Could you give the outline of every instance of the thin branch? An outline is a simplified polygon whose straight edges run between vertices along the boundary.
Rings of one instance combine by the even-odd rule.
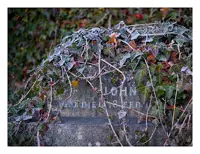
[[[150,101],[149,106],[147,110],[146,117],[146,126],[145,131],[147,131],[148,127],[147,123],[148,119],[148,113],[151,107],[152,99],[153,98],[151,94],[150,99]]]
[[[144,144],[150,141],[152,138],[158,126],[159,125],[156,125],[149,139],[143,143],[141,144]]]
[[[37,131],[37,146],[40,146],[40,142],[39,133],[39,128]]]
[[[100,22],[104,22],[102,21],[108,16],[109,12],[107,11],[101,19],[97,21],[95,25],[94,26],[100,25],[99,24]]]
[[[109,124],[113,133],[114,133],[114,135],[116,138],[118,142],[122,147],[123,145],[119,139],[119,138],[116,133],[113,127],[112,123],[110,119],[109,113],[108,113],[106,104],[104,99],[103,92],[102,82],[101,75],[99,75],[99,85],[100,83],[99,87],[100,86],[101,97],[100,98],[101,103],[104,103],[105,109],[105,110]],[[99,74],[101,73],[101,54],[100,52],[99,57],[98,64],[99,68],[98,71],[99,69]]]
[[[108,29],[112,28],[111,27],[112,14],[109,15],[108,24]]]
[[[36,80],[28,91],[25,95],[22,95],[22,96],[18,103],[13,106],[14,107],[18,105],[23,101],[33,88],[38,80],[40,76],[40,73],[37,78],[36,79]]]
[[[178,89],[178,85],[179,79],[178,74],[177,77],[176,87],[175,98],[174,103],[173,107],[174,105],[173,110],[172,123],[172,125],[173,127],[175,116],[176,102]]]
[[[130,44],[123,40],[119,39],[119,40],[127,45],[134,51],[136,51]]]
[[[151,72],[150,71],[149,66],[145,58],[143,57],[142,57],[145,62],[148,72],[151,84],[154,95],[156,102],[156,104],[159,108],[159,105],[157,97],[154,86],[153,85],[153,81],[151,76]],[[164,131],[165,131],[166,135],[168,135],[167,131],[166,131],[164,126],[162,122],[162,119],[159,111],[158,113],[160,121],[161,124]]]
[[[45,121],[46,123],[49,118],[50,113],[51,111],[53,98],[53,86],[50,86],[50,101],[49,108],[46,120]],[[52,83],[52,78],[50,78],[50,79]]]

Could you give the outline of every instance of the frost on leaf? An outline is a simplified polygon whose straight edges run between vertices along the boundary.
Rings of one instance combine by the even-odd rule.
[[[119,65],[120,65],[120,69],[129,57],[130,59],[130,53],[128,53],[124,55],[122,59],[121,58]]]
[[[124,118],[127,114],[127,112],[123,110],[121,110],[118,112],[118,116],[120,120],[121,119]]]

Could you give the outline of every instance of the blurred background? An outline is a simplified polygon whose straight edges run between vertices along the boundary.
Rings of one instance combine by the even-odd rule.
[[[18,100],[20,96],[15,95],[15,92],[23,88],[25,82],[29,76],[28,71],[33,69],[37,67],[41,62],[48,54],[50,50],[54,48],[61,40],[64,36],[68,35],[81,28],[101,27],[102,26],[106,28],[111,27],[118,23],[122,20],[127,24],[131,25],[136,24],[148,23],[158,21],[169,21],[176,22],[186,27],[191,29],[192,25],[192,8],[182,8],[36,8],[8,8],[8,103],[14,103]]]

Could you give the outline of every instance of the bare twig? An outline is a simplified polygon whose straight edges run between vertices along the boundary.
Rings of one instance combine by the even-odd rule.
[[[40,142],[39,133],[39,128],[37,131],[37,146],[40,146]]]
[[[104,22],[103,21],[109,14],[109,12],[107,10],[103,17],[99,20],[98,20],[94,26],[95,26],[99,25],[100,22]]]
[[[172,123],[172,125],[173,127],[175,116],[176,102],[178,89],[179,76],[177,75],[176,89],[175,96],[174,104],[173,107],[174,105],[173,110]]]
[[[111,121],[110,118],[109,114],[107,110],[106,104],[104,99],[103,92],[102,82],[101,75],[99,75],[99,85],[100,83],[99,87],[100,85],[100,90],[101,94],[100,99],[101,103],[104,103],[105,109],[105,110],[109,124],[113,133],[114,133],[114,135],[116,138],[118,142],[122,147],[123,145],[119,139],[119,138],[116,133],[114,129]],[[101,73],[101,54],[100,52],[99,57],[98,64],[99,68],[98,71],[99,69],[99,74]]]
[[[152,138],[158,126],[159,125],[156,125],[149,139],[143,143],[141,144],[144,144],[150,141]]]
[[[40,74],[39,74],[36,79],[35,81],[31,87],[25,95],[22,95],[22,96],[18,103],[14,105],[14,107],[18,105],[23,101],[33,88],[37,82],[40,76]]]
[[[50,99],[49,108],[46,120],[45,121],[46,123],[49,118],[50,113],[51,111],[53,98],[53,86],[50,86]],[[50,78],[50,79],[52,83],[52,78]]]
[[[149,66],[145,58],[143,56],[142,58],[144,59],[148,72],[151,84],[154,95],[156,102],[156,104],[159,108],[159,105],[157,97],[154,86],[153,87],[153,83],[150,70],[149,67]],[[159,117],[160,121],[161,124],[163,129],[166,134],[167,135],[168,135],[167,131],[166,131],[164,126],[162,122],[162,118],[160,114],[160,112],[158,112]]]
[[[127,45],[134,51],[136,51],[130,44],[123,40],[119,39],[119,40]]]
[[[171,129],[167,135],[168,137],[165,142],[164,145],[165,146],[167,142],[169,139],[169,138],[171,135],[172,130],[175,128],[181,119],[182,117],[185,113],[187,109],[191,104],[192,102],[192,97],[187,104],[183,112],[182,113],[179,117],[175,124],[171,127]]]
[[[102,61],[110,66],[115,69],[121,74],[122,74],[123,78],[123,80],[120,86],[119,87],[123,86],[124,82],[125,82],[126,78],[123,72],[119,70],[119,69],[108,62],[106,60],[102,59],[100,60]]]
[[[152,99],[153,98],[151,94],[150,99],[150,101],[149,106],[147,110],[146,117],[146,126],[145,131],[147,131],[148,127],[147,123],[148,117],[148,113],[151,107]]]
[[[109,15],[108,24],[108,29],[112,28],[111,27],[112,14]]]

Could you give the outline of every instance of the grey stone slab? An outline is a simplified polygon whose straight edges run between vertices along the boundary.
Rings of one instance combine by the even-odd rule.
[[[92,122],[92,125],[89,123],[85,121],[83,119],[69,119],[73,121],[66,121],[65,123],[59,124],[53,124],[49,125],[49,129],[45,134],[43,138],[44,145],[49,146],[86,146],[90,145],[95,146],[99,144],[99,142],[101,146],[108,146],[112,145],[117,146],[115,137],[111,140],[109,138],[114,135],[113,134],[107,123],[102,119],[102,122],[99,118],[96,123]],[[146,125],[144,124],[134,124],[128,123],[127,135],[132,145],[137,145],[138,138],[136,134],[136,130],[144,130]],[[150,141],[148,145],[153,146],[159,146],[163,145],[164,141],[163,133],[162,128],[158,127],[155,133]],[[126,141],[123,138],[123,136],[120,136],[120,126],[118,126],[114,124],[114,128],[119,136],[122,140],[123,145],[127,145]],[[152,125],[148,125],[148,129],[149,137],[155,127]],[[84,121],[80,122],[80,120]],[[88,120],[90,119],[85,119]]]

